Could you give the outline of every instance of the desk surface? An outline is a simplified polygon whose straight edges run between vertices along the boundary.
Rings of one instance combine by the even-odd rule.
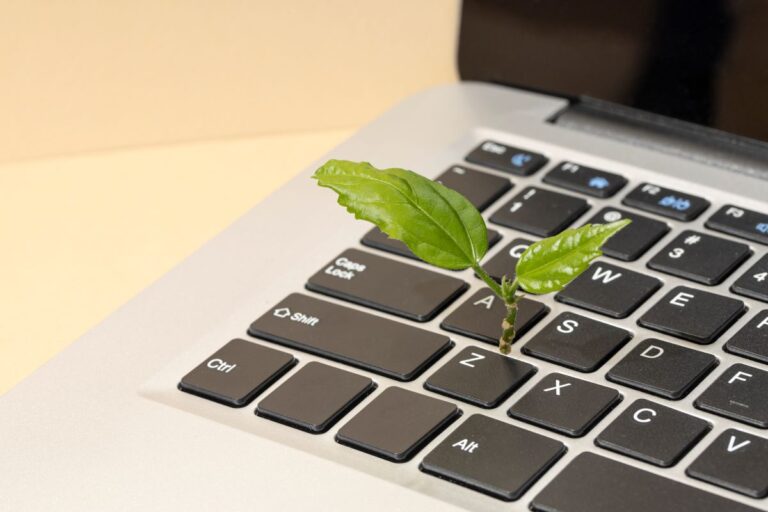
[[[3,256],[0,277],[3,290],[0,294],[0,395],[164,273],[303,168],[352,133],[348,129],[115,151],[0,165],[0,252]]]

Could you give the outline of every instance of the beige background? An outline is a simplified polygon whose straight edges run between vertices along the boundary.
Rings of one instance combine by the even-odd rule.
[[[299,170],[395,102],[417,90],[456,79],[454,60],[459,6],[457,0],[321,1],[143,0],[99,2],[89,1],[0,0],[0,312],[0,394],[9,388],[191,252]]]

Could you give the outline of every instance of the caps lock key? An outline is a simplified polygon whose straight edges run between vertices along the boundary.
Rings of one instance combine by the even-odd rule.
[[[462,280],[439,273],[403,263],[355,249],[348,249],[326,265],[308,280],[306,287],[310,290],[421,322],[428,321],[457,297],[466,290],[468,285]]]

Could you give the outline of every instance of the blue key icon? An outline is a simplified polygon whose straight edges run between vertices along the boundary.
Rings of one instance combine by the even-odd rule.
[[[756,226],[756,230],[761,233],[764,234],[768,234],[768,223],[758,223]]]
[[[606,188],[611,184],[606,178],[602,177],[592,177],[589,182],[589,187],[601,190]]]
[[[517,167],[522,167],[532,159],[531,155],[524,153],[517,153],[512,156],[510,160],[513,165]]]
[[[686,199],[677,197],[673,195],[668,195],[659,200],[658,204],[665,207],[671,208],[678,211],[685,211],[689,209],[691,205],[690,201]]]

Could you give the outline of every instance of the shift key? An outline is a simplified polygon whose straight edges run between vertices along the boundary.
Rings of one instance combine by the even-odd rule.
[[[355,249],[348,249],[326,265],[308,280],[306,287],[310,290],[421,322],[428,321],[467,289],[468,285],[462,280],[439,273]]]
[[[294,292],[252,323],[248,331],[250,335],[338,361],[402,381],[414,379],[451,347],[452,343],[448,337],[413,326]]]

